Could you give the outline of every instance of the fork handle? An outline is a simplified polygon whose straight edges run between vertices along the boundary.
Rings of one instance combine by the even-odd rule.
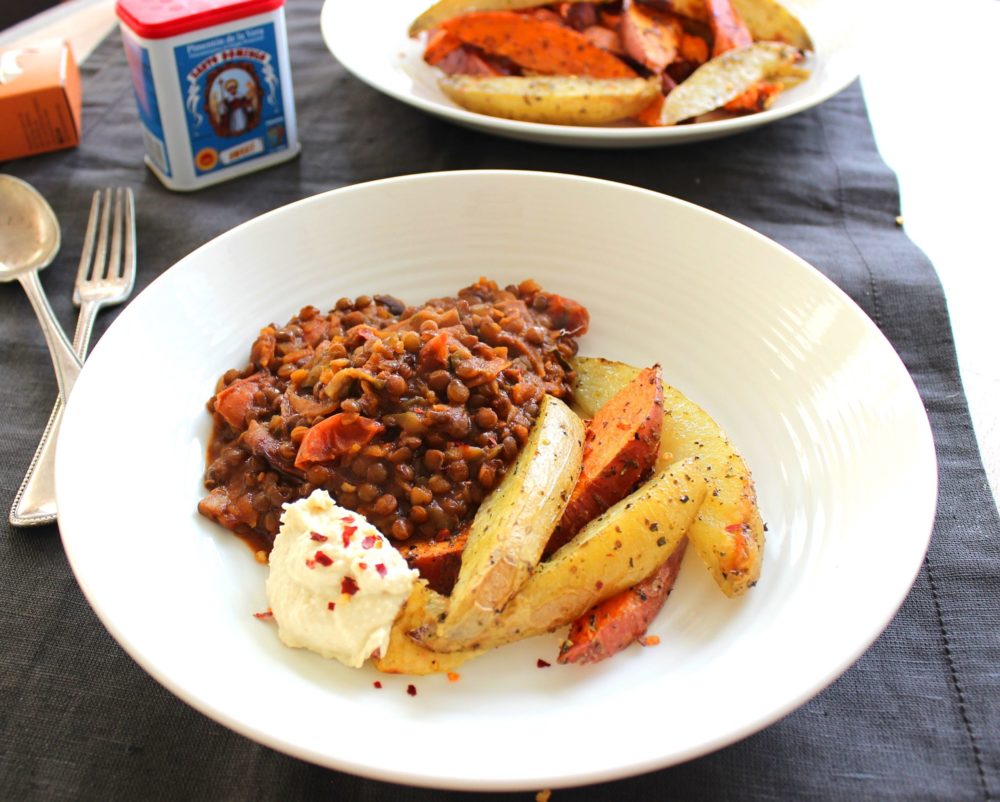
[[[64,407],[63,397],[60,393],[56,400],[33,457],[16,495],[9,514],[9,520],[12,526],[25,527],[47,525],[55,522],[57,518],[54,479],[54,465],[56,445]],[[73,341],[73,350],[82,361],[86,354],[92,330],[101,304],[90,301],[81,304]]]
[[[81,360],[73,350],[54,314],[42,287],[37,271],[33,271],[18,277],[34,309],[42,329],[53,363],[59,388],[64,398],[68,398],[82,367]]]

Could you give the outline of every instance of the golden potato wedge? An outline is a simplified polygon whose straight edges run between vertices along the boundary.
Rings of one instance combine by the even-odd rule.
[[[598,78],[563,76],[521,76],[479,77],[464,75],[453,75],[442,78],[439,83],[443,92],[457,104],[471,111],[491,116],[523,121],[563,125],[599,125],[629,118],[646,108],[660,92],[657,79],[627,78]]]
[[[411,37],[425,30],[432,29],[449,18],[463,14],[481,11],[514,11],[536,7],[546,4],[546,0],[439,0],[415,19],[411,24],[408,32]],[[566,0],[570,2],[610,2],[613,0]]]
[[[661,454],[670,453],[673,459],[695,459],[710,482],[711,490],[688,533],[691,544],[705,563],[722,591],[729,597],[741,595],[756,583],[760,575],[764,546],[764,528],[757,504],[755,489],[749,468],[715,421],[700,407],[674,388],[664,384],[664,425],[661,437]]]
[[[802,50],[814,50],[813,43],[805,27],[797,17],[775,0],[732,0],[732,5],[745,22],[755,41],[771,41],[784,42]],[[668,0],[671,10],[684,16],[703,21],[708,19],[704,0]]]
[[[476,637],[507,604],[532,573],[554,528],[560,520],[581,469],[584,437],[584,424],[563,401],[546,395],[527,441],[500,484],[483,502],[471,525],[456,583],[450,597],[445,618],[438,627],[441,636],[454,640],[468,641]]]
[[[572,409],[584,419],[592,419],[598,410],[639,374],[640,369],[624,363],[600,358],[578,356],[571,359],[571,365],[576,375],[573,387]]]
[[[711,490],[688,534],[690,541],[725,594],[732,597],[740,595],[754,585],[760,576],[765,536],[751,474],[745,462],[713,419],[700,407],[675,388],[664,382],[664,422],[660,444],[660,454],[655,470],[662,470],[675,460],[694,458],[708,479]],[[575,357],[571,362],[577,378],[574,387],[574,406],[582,410],[595,409],[639,372],[638,368],[601,359]]]
[[[668,558],[689,528],[706,495],[708,486],[694,459],[672,465],[586,526],[547,561],[540,564],[503,611],[489,620],[483,632],[471,639],[443,638],[439,628],[435,629],[432,609],[425,624],[411,634],[433,651],[458,652],[482,650],[554,630],[573,621],[595,604],[635,584],[648,576]]]
[[[800,57],[799,51],[790,45],[778,42],[757,42],[749,46],[730,50],[706,62],[667,95],[661,111],[660,123],[664,125],[672,125],[687,119],[718,109],[745,92],[760,81],[800,69],[795,66]]]
[[[372,661],[376,669],[384,673],[422,675],[452,671],[477,653],[465,652],[440,653],[429,650],[410,638],[407,633],[443,613],[448,599],[430,590],[425,581],[420,580],[415,585],[408,600],[394,623],[386,653]]]

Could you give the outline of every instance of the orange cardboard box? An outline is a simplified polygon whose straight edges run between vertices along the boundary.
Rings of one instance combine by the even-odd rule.
[[[76,146],[80,141],[82,96],[79,71],[68,43],[62,40],[46,40],[30,45],[0,50],[0,161]]]

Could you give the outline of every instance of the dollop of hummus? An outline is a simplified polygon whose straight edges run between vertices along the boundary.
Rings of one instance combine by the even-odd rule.
[[[316,490],[307,498],[285,505],[279,532],[270,555],[266,592],[281,641],[291,647],[308,649],[352,667],[360,667],[375,651],[386,652],[393,623],[409,595],[418,575],[391,544],[365,517],[337,505],[325,490]]]

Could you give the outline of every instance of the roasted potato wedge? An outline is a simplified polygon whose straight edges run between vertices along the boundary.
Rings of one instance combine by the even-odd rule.
[[[411,37],[425,30],[431,29],[437,26],[443,21],[462,14],[483,11],[513,11],[531,8],[547,4],[544,0],[440,0],[417,17],[411,24],[408,32]],[[611,0],[565,0],[570,3],[581,2],[611,2]]]
[[[523,121],[563,125],[598,125],[622,120],[636,115],[651,103],[660,92],[656,79],[628,78],[613,78],[605,79],[565,76],[505,76],[481,78],[463,75],[453,75],[441,79],[439,84],[443,92],[457,104],[472,111],[491,116]]]
[[[764,546],[764,528],[757,504],[753,480],[747,465],[715,421],[700,407],[676,389],[664,383],[664,421],[656,470],[661,470],[676,459],[695,459],[710,483],[711,490],[688,534],[691,544],[705,563],[723,592],[730,597],[739,596],[755,584],[760,575]],[[601,359],[577,357],[571,362],[577,376],[574,391],[574,403],[579,410],[599,408],[604,398],[612,395],[640,372],[638,368]]]
[[[799,70],[795,65],[800,58],[799,51],[790,45],[778,42],[757,42],[748,46],[727,51],[702,65],[689,77],[670,92],[662,106],[660,124],[672,125],[722,107],[742,94],[761,81]]]
[[[802,50],[814,50],[813,43],[805,27],[797,17],[775,0],[732,0],[732,4],[744,21],[756,41],[775,41],[784,42]],[[695,19],[703,21],[708,19],[704,0],[669,0],[669,7],[676,13]]]
[[[641,369],[624,363],[597,357],[576,357],[571,360],[571,365],[576,374],[573,390],[572,409],[581,417],[588,420],[593,418],[598,411],[640,373]]]
[[[426,581],[418,581],[393,626],[386,654],[373,659],[375,668],[384,673],[422,675],[452,671],[477,653],[465,652],[440,653],[429,650],[410,638],[407,633],[423,624],[429,619],[443,613],[448,599],[429,589]]]
[[[754,485],[748,466],[715,421],[700,407],[674,388],[664,384],[665,423],[661,438],[661,455],[672,452],[673,458],[697,460],[712,488],[688,533],[691,544],[708,567],[718,585],[727,596],[734,597],[744,593],[757,582],[760,574],[764,547],[764,528],[757,504]]]
[[[643,580],[667,560],[690,526],[706,495],[708,485],[695,459],[672,465],[590,523],[548,560],[540,564],[503,611],[489,619],[483,631],[471,639],[442,637],[431,608],[426,623],[410,634],[433,651],[458,652],[481,650],[551,631],[570,623],[596,604]]]
[[[477,637],[504,608],[530,576],[563,513],[580,473],[584,439],[584,424],[563,401],[545,395],[538,417],[526,443],[499,485],[484,501],[473,520],[445,617],[438,627],[441,637],[467,642]]]

